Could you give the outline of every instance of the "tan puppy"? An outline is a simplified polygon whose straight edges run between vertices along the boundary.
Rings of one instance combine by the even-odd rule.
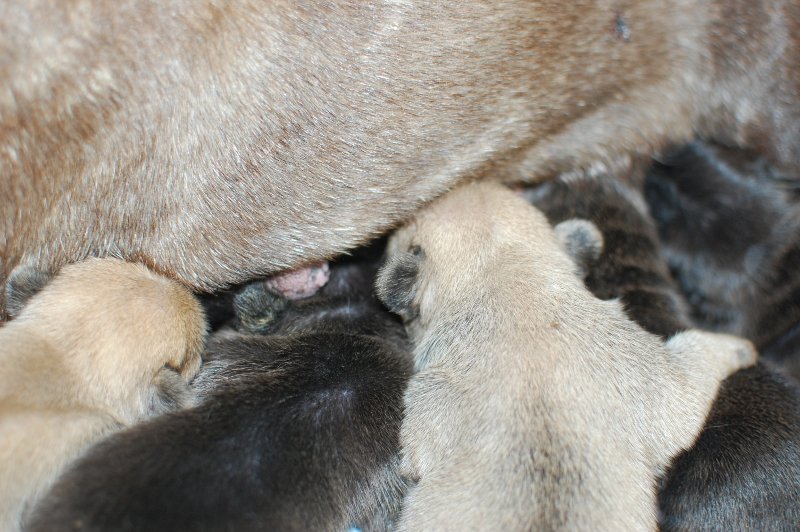
[[[191,404],[193,397],[187,382],[198,372],[205,331],[204,316],[195,298],[183,287],[149,271],[146,267],[113,259],[94,259],[68,266],[28,302],[18,317],[0,328],[0,510],[0,531],[18,530],[26,512],[49,487],[64,466],[83,452],[89,445],[107,433],[173,407]]]
[[[415,344],[416,373],[406,392],[401,440],[405,473],[418,482],[405,499],[400,530],[654,530],[656,526],[655,480],[678,451],[690,446],[701,429],[721,379],[756,359],[751,343],[736,337],[693,331],[676,335],[665,344],[627,319],[618,301],[601,301],[588,293],[556,235],[589,245],[593,234],[583,225],[569,222],[553,231],[542,214],[503,186],[487,182],[462,187],[433,202],[391,238],[389,258],[376,283],[383,302],[402,315]]]
[[[685,139],[695,132],[764,149],[777,161],[800,167],[800,81],[797,74],[800,37],[800,5],[778,0],[513,0],[500,2],[436,0],[292,2],[288,1],[18,0],[0,1],[0,282],[21,262],[49,272],[88,256],[119,256],[141,262],[197,288],[211,289],[335,255],[383,231],[467,176],[497,175],[507,180],[540,180],[557,172],[614,165],[632,152],[649,152],[666,141]]]

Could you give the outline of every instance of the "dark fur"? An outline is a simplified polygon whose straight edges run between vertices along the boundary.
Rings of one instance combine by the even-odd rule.
[[[376,303],[362,283],[371,288],[375,266],[355,263],[334,266],[330,285],[318,297],[285,303],[265,336],[222,330],[210,341],[196,385],[203,394],[199,407],[153,420],[98,445],[62,478],[37,511],[31,531],[67,531],[79,520],[83,530],[196,530],[341,530],[351,525],[366,529],[385,529],[399,506],[405,486],[397,471],[402,395],[412,368],[401,325]],[[253,323],[254,306],[237,307],[239,322]],[[264,291],[257,299],[274,303],[279,297]]]
[[[796,330],[800,324],[800,205],[786,184],[792,182],[780,176],[761,157],[704,143],[694,143],[669,155],[648,174],[646,190],[670,266],[693,307],[693,320],[698,326],[738,334],[752,339],[765,357],[790,366],[800,361]]]
[[[675,458],[660,491],[661,529],[666,532],[691,532],[701,530],[796,530],[800,519],[800,391],[795,383],[762,362],[753,367],[737,372],[723,382],[704,429],[693,447]]]
[[[341,258],[331,266],[330,280],[314,297],[289,301],[270,291],[264,283],[257,282],[246,285],[233,299],[234,317],[232,324],[238,331],[253,334],[283,334],[323,330],[329,332],[357,333],[380,336],[402,348],[406,348],[406,339],[399,320],[380,306],[373,293],[374,280],[381,262],[386,240],[382,239],[355,251],[353,255]]]
[[[17,316],[29,299],[43,288],[51,278],[50,274],[25,266],[18,266],[11,274],[8,279],[5,289],[5,295],[8,315],[13,318]]]
[[[800,520],[800,388],[762,362],[753,367],[741,370],[724,381],[703,430],[694,446],[677,457],[664,478],[659,499],[662,531],[723,530],[794,530]],[[554,223],[574,217],[588,218],[597,225],[604,237],[604,252],[586,265],[587,285],[599,298],[619,297],[624,303],[629,316],[651,332],[666,336],[691,327],[681,298],[662,258],[654,222],[641,208],[644,202],[634,183],[641,181],[634,175],[629,184],[607,177],[600,181],[579,179],[552,182],[528,193]]]

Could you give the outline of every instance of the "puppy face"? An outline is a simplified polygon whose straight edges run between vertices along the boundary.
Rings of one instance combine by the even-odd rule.
[[[418,326],[427,324],[431,320],[436,309],[442,308],[443,300],[468,291],[469,279],[475,276],[480,268],[479,262],[487,250],[480,253],[474,244],[479,240],[483,241],[490,236],[479,226],[470,227],[458,218],[470,207],[465,205],[463,211],[454,208],[460,194],[456,191],[454,195],[435,202],[419,213],[415,219],[393,235],[387,246],[387,262],[379,272],[376,286],[378,297],[389,309],[402,317],[409,331],[413,335]]]
[[[205,333],[205,320],[199,304],[185,288],[150,271],[145,266],[112,259],[92,259],[67,266],[40,292],[32,297],[17,319],[19,326],[28,327],[45,337],[61,354],[65,366],[79,389],[73,391],[94,406],[109,409],[123,421],[129,423],[181,400],[182,391],[198,370]]]

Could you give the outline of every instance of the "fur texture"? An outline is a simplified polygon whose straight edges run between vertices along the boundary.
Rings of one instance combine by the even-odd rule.
[[[741,335],[752,339],[765,357],[786,366],[796,377],[800,377],[800,238],[800,209],[791,180],[780,174],[761,157],[705,143],[693,143],[669,155],[648,174],[646,190],[670,266],[693,307],[692,320],[702,327]]]
[[[0,464],[0,530],[17,531],[27,512],[49,487],[63,468],[95,441],[117,429],[179,406],[188,406],[195,398],[188,384],[198,370],[205,333],[205,323],[200,306],[187,290],[139,265],[112,259],[94,259],[68,266],[27,303],[16,319],[0,328]]]
[[[233,324],[256,325],[263,336],[224,328],[211,339],[201,371],[195,383],[201,394],[201,403],[194,409],[173,413],[121,433],[96,446],[62,478],[37,510],[30,531],[68,531],[76,521],[87,531],[125,530],[158,531],[343,530],[352,525],[365,530],[385,530],[400,505],[405,485],[398,472],[399,434],[403,392],[412,366],[401,324],[378,305],[371,292],[376,267],[369,261],[345,261],[333,267],[331,281],[317,297],[289,302],[267,291],[264,283],[249,286],[237,295]]]
[[[17,316],[30,298],[37,293],[48,283],[52,276],[48,273],[40,271],[30,266],[18,266],[11,274],[6,285],[5,293],[8,313],[12,318]]]
[[[693,446],[676,457],[663,480],[659,497],[661,529],[665,531],[728,530],[793,530],[800,518],[800,389],[776,370],[762,363],[739,371],[723,381],[702,432]],[[527,193],[555,224],[575,216],[590,220],[599,228],[604,244],[601,254],[582,259],[587,287],[601,299],[620,298],[627,315],[648,331],[668,337],[690,328],[689,313],[661,255],[655,222],[648,214],[640,188],[643,183],[643,171],[636,170],[624,180],[604,175],[602,179],[576,178],[549,182]],[[696,223],[706,228],[696,217],[711,218],[725,214],[726,201],[736,197],[728,187],[723,187],[716,198],[723,205],[714,205],[716,212],[697,212],[686,223]],[[752,191],[741,190],[739,215],[749,215],[749,209],[768,193],[763,187],[753,187]],[[689,198],[690,205],[654,204],[656,211],[696,207]],[[755,221],[766,226],[779,222],[779,217],[765,219],[758,217]]]
[[[0,282],[20,263],[48,271],[92,255],[138,260],[201,290],[215,289],[341,253],[410,215],[417,207],[467,177],[490,175],[506,180],[541,179],[562,171],[608,168],[632,153],[647,152],[669,140],[686,139],[698,128],[706,135],[765,149],[776,162],[797,166],[798,154],[797,65],[800,6],[777,0],[602,0],[567,3],[550,0],[500,2],[380,1],[364,4],[340,1],[309,5],[283,1],[256,2],[106,0],[51,2],[9,0],[0,5],[0,266]]]
[[[584,273],[584,280],[587,287],[595,296],[605,300],[619,298],[629,316],[646,330],[665,339],[679,331],[687,329],[689,309],[678,289],[661,254],[655,223],[651,220],[642,194],[633,185],[610,175],[596,176],[575,176],[568,179],[556,179],[526,191],[524,195],[543,211],[553,225],[577,219],[588,220],[600,230],[601,250],[589,255],[570,252]]]
[[[736,372],[723,382],[704,428],[693,447],[677,456],[664,478],[659,497],[662,532],[688,532],[700,530],[795,530],[800,519],[800,390],[794,381],[764,363],[759,363],[753,367]]]
[[[754,360],[755,352],[746,340],[688,330],[665,343],[627,320],[618,301],[600,301],[587,291],[544,216],[514,193],[497,184],[475,183],[455,190],[431,204],[391,238],[389,260],[379,275],[376,288],[385,303],[403,316],[414,345],[416,373],[406,390],[401,440],[404,473],[416,483],[405,498],[399,530],[484,530],[489,529],[652,530],[656,526],[655,480],[677,452],[693,444],[723,377]]]

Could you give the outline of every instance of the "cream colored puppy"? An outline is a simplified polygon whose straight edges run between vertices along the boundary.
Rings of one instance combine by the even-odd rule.
[[[406,497],[399,525],[400,530],[654,530],[656,526],[655,480],[677,452],[691,445],[700,430],[722,378],[756,359],[751,343],[731,336],[692,331],[676,335],[665,344],[627,319],[618,301],[601,301],[587,292],[557,234],[569,241],[572,249],[591,244],[593,233],[581,224],[569,224],[552,229],[543,215],[506,188],[489,182],[464,186],[433,202],[391,238],[388,260],[376,283],[382,301],[403,317],[413,341],[417,372],[405,394],[405,417],[401,434],[404,473],[417,482]]]
[[[145,266],[112,259],[93,259],[67,267],[28,302],[17,318],[0,328],[0,511],[0,530],[6,532],[20,529],[26,513],[67,464],[103,435],[175,406],[191,404],[192,396],[188,383],[199,368],[206,324],[200,305],[185,288],[148,270]]]

